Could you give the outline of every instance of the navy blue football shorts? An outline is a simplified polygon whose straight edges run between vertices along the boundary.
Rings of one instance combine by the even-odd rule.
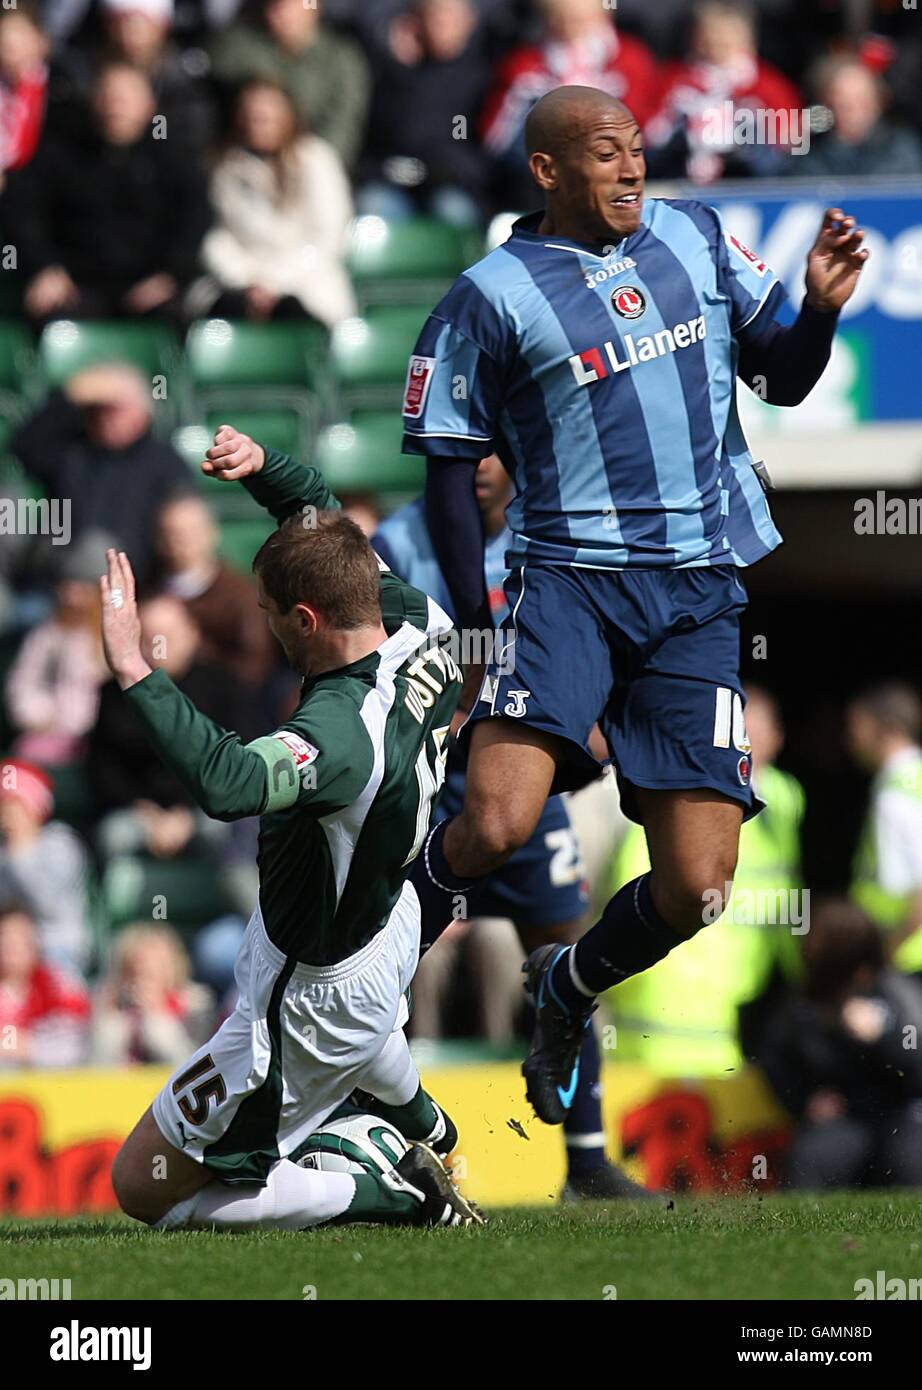
[[[597,777],[600,767],[587,745],[591,730],[598,721],[615,765],[625,815],[638,822],[636,789],[712,789],[742,803],[746,819],[762,808],[752,791],[750,749],[743,718],[744,701],[739,676],[739,620],[748,598],[735,566],[615,571],[536,563],[511,571],[504,587],[511,610],[503,640],[496,645],[478,699],[461,733],[462,746],[479,719],[502,716],[560,737],[567,747],[551,792],[575,790]]]
[[[469,917],[505,917],[522,927],[544,928],[581,920],[588,907],[589,897],[585,869],[565,801],[559,796],[551,796],[547,801],[534,834],[501,867],[466,891]],[[440,821],[458,814],[462,809],[464,793],[464,769],[450,769],[435,812],[435,820]]]

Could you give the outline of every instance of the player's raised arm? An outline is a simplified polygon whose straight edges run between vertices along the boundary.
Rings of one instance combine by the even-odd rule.
[[[101,579],[103,648],[110,669],[141,720],[160,758],[173,770],[205,813],[216,819],[229,821],[263,813],[270,798],[270,769],[260,749],[245,746],[236,733],[225,730],[198,711],[163,670],[153,670],[143,656],[133,573],[126,554],[107,551],[107,573]],[[291,803],[297,798],[298,780],[293,777]]]
[[[838,207],[826,211],[818,236],[807,257],[806,292],[799,316],[792,326],[785,327],[774,321],[773,307],[769,300],[736,334],[741,349],[737,374],[770,404],[793,406],[803,401],[820,379],[828,363],[840,311],[853,294],[869,252],[861,246],[865,233]]]
[[[286,454],[266,448],[228,424],[220,426],[202,464],[203,473],[226,482],[241,481],[253,498],[279,522],[309,507],[324,510],[340,508],[340,502],[328,487],[318,469],[300,464]]]

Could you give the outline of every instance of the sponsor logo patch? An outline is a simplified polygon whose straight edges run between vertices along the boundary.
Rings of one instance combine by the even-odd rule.
[[[737,253],[747,264],[750,269],[761,278],[768,274],[769,266],[759,256],[733,235],[725,232],[725,239],[729,247]]]
[[[584,386],[633,368],[645,363],[688,348],[703,341],[708,333],[706,321],[703,315],[689,322],[660,330],[653,334],[634,337],[632,332],[625,332],[623,342],[606,341],[601,347],[590,348],[568,359],[577,384]]]
[[[413,355],[410,359],[408,368],[403,409],[403,414],[410,419],[417,419],[422,415],[436,364],[436,358]]]
[[[750,780],[751,766],[749,756],[743,756],[739,758],[737,770],[739,779],[742,786],[747,786]]]
[[[644,314],[647,304],[644,294],[634,286],[622,286],[612,292],[611,301],[614,308],[621,317],[631,320],[636,320]]]

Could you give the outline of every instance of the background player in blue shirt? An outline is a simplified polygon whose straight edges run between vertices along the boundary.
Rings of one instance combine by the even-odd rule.
[[[828,360],[838,312],[853,292],[867,255],[853,218],[829,209],[807,260],[805,303],[790,328],[775,320],[785,293],[767,264],[725,231],[715,210],[691,200],[644,199],[645,165],[639,126],[625,106],[592,88],[562,87],[536,102],[525,130],[531,171],[545,199],[545,211],[519,220],[508,241],[462,275],[427,321],[410,364],[404,410],[406,450],[429,456],[426,501],[430,532],[462,626],[482,627],[487,610],[482,567],[483,542],[473,483],[478,458],[495,448],[512,476],[508,641],[514,641],[513,672],[488,667],[482,684],[468,681],[470,757],[464,810],[431,831],[414,877],[432,930],[454,894],[495,868],[530,837],[549,793],[581,786],[594,771],[588,734],[598,720],[615,762],[625,813],[645,826],[652,871],[622,888],[577,946],[542,947],[525,965],[537,1009],[535,1037],[524,1069],[530,1099],[541,1119],[558,1124],[566,1114],[579,1047],[598,993],[658,961],[704,925],[704,904],[716,902],[734,876],[740,822],[755,811],[739,674],[739,618],[747,599],[738,571],[780,543],[735,410],[737,375],[773,404],[798,404],[816,384]]]
[[[584,867],[566,804],[561,796],[548,797],[532,835],[497,871],[475,885],[465,897],[467,916],[511,918],[527,954],[548,943],[575,943],[589,902]],[[645,1192],[606,1160],[600,1097],[600,1060],[595,1030],[586,1029],[580,1052],[577,1088],[564,1122],[568,1168],[564,1194],[567,1198],[641,1196]],[[426,523],[422,497],[395,512],[380,527],[371,542],[379,556],[399,577],[432,596],[451,616],[453,608],[450,590],[440,569]],[[511,481],[500,460],[493,454],[480,462],[475,477],[476,498],[483,519],[485,582],[493,625],[501,629],[509,612],[504,586],[508,571],[505,557],[512,538],[504,513],[512,495]],[[464,759],[454,746],[450,752],[446,780],[435,814],[442,820],[459,814],[463,807],[465,775]]]

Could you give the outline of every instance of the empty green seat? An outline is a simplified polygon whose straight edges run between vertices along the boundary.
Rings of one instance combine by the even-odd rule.
[[[365,317],[347,319],[334,330],[331,346],[333,371],[341,404],[348,409],[400,409],[409,360],[426,317],[425,308],[383,306],[370,311]]]
[[[482,242],[478,233],[457,228],[427,217],[389,222],[378,216],[364,216],[356,219],[351,228],[348,252],[348,268],[362,305],[390,303],[419,304],[431,308],[459,274],[482,254]]]
[[[325,381],[328,341],[327,331],[312,323],[274,323],[260,324],[222,319],[211,319],[192,324],[186,340],[186,360],[193,388],[199,394],[236,387],[251,391],[261,388],[316,389]]]
[[[59,386],[81,369],[104,362],[127,362],[134,366],[146,377],[163,376],[165,394],[154,399],[168,399],[181,396],[182,384],[179,378],[181,369],[177,341],[171,328],[163,323],[128,321],[86,321],[58,320],[43,329],[39,345],[39,355],[44,375],[51,386]]]
[[[402,422],[398,412],[368,412],[329,427],[322,432],[318,440],[314,460],[332,490],[341,495],[354,492],[397,493],[416,494],[422,490],[425,477],[425,460],[418,456],[409,456],[401,454]]]
[[[252,560],[265,539],[275,528],[275,523],[267,514],[261,513],[251,518],[222,519],[219,550],[222,557],[229,565],[243,574],[250,575],[252,571]]]

